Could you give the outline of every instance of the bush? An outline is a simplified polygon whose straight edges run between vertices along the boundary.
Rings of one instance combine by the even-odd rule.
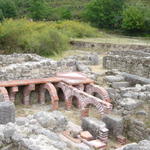
[[[124,10],[123,13],[123,17],[122,28],[127,31],[143,31],[149,28],[148,25],[149,23],[150,25],[150,19],[149,21],[150,16],[150,12],[148,8],[140,1],[132,3],[127,4],[127,5]]]
[[[28,20],[21,19],[23,20],[5,20],[0,26],[0,48],[5,50],[6,53],[17,52],[23,52],[36,53],[42,55],[51,55],[57,53],[59,53],[64,50],[67,49],[68,43],[68,38],[57,30],[58,29],[52,30],[49,26],[48,28],[46,23],[39,22],[39,23],[27,21]]]
[[[86,19],[87,20],[99,27],[108,28],[118,28],[122,19],[122,10],[124,2],[124,0],[92,0],[87,6],[84,13],[84,16]]]
[[[0,49],[6,50],[5,51],[5,53],[17,52],[21,52],[28,53],[26,52],[32,53],[36,53],[42,55],[51,55],[60,53],[68,48],[69,38],[74,37],[86,37],[95,36],[97,32],[97,30],[84,23],[75,22],[75,21],[54,22],[35,22],[29,21],[25,19],[15,20],[10,19],[3,21],[0,25]]]
[[[89,24],[81,22],[75,21],[61,21],[63,22],[59,22],[55,24],[55,28],[56,28],[62,32],[63,33],[72,38],[76,38],[91,37],[97,37],[98,35],[98,29],[91,27]]]

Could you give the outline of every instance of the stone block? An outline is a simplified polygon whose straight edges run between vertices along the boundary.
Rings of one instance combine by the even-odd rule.
[[[119,75],[115,76],[109,75],[111,76],[106,76],[105,79],[105,81],[112,83],[113,82],[119,82],[124,80],[124,77]]]
[[[106,128],[106,124],[102,121],[98,120],[95,118],[86,117],[82,119],[82,127],[84,131],[89,131],[93,136],[95,138],[101,139],[101,140],[106,142],[108,137],[108,129]]]
[[[113,82],[111,86],[114,88],[118,88],[116,89],[123,87],[129,87],[130,86],[129,82]]]
[[[13,103],[9,101],[4,101],[6,102],[0,102],[0,124],[6,124],[10,122],[15,122],[15,107]]]
[[[102,142],[99,140],[93,140],[89,142],[88,143],[88,144],[96,149],[105,149],[106,148],[106,144]]]
[[[105,115],[102,120],[106,123],[106,125],[109,130],[110,135],[112,135],[116,137],[119,135],[122,135],[123,131],[123,118],[119,116],[115,115]]]
[[[130,98],[124,98],[124,100],[123,98],[121,102],[120,100],[120,104],[123,108],[124,107],[125,110],[131,111],[136,108],[140,106],[140,104],[141,106],[143,102],[139,100]]]

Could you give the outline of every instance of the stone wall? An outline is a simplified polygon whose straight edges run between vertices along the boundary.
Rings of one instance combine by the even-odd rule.
[[[82,41],[74,40],[70,42],[72,45],[76,47],[81,49],[82,48],[86,48],[96,50],[140,50],[149,51],[150,49],[150,45],[146,45],[130,44],[122,44],[106,43],[94,42],[90,42]]]
[[[126,122],[125,131],[125,132],[128,138],[133,141],[138,141],[146,139],[148,139],[150,135],[150,128],[147,127],[144,122],[137,120],[139,119],[128,118],[130,119]]]
[[[14,64],[28,62],[36,62],[42,60],[43,58],[35,54],[19,54],[15,53],[11,55],[0,55],[0,67],[4,67],[10,65],[10,64]]]
[[[117,54],[117,52],[113,52],[103,58],[103,64],[104,68],[109,69],[117,69],[124,72],[130,73],[136,75],[142,76],[143,77],[150,78],[150,56],[143,56],[147,54],[133,53],[132,54],[134,55],[129,54],[125,52],[121,52]],[[139,56],[140,54],[141,56],[141,57]]]
[[[24,79],[28,79],[41,78],[54,76],[56,72],[62,71],[63,73],[64,69],[66,71],[73,71],[73,69],[71,65],[69,66],[58,64],[58,62],[47,58],[41,57],[35,54],[13,54],[11,55],[0,55],[0,80],[5,81],[9,80]],[[63,70],[62,68],[63,66]]]
[[[27,79],[44,78],[54,76],[58,72],[69,72],[73,71],[90,72],[90,70],[87,65],[95,65],[99,63],[98,55],[95,53],[84,52],[84,56],[83,54],[81,55],[70,56],[61,60],[57,61],[39,56],[35,54],[20,54],[4,55],[0,55],[0,80],[3,81],[12,80],[23,79]]]

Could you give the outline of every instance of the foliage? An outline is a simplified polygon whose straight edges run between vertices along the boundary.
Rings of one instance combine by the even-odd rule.
[[[52,30],[49,26],[48,28],[46,23],[39,22],[39,23],[27,21],[28,20],[5,20],[0,26],[0,48],[6,50],[6,54],[8,52],[25,52],[36,53],[42,55],[49,55],[53,54],[58,53],[66,49],[67,49],[68,39],[67,37],[58,31],[56,30],[58,29]]]
[[[92,0],[87,6],[85,10],[84,17],[89,21],[95,24],[96,26],[106,28],[115,28],[119,26],[122,18],[121,16],[122,12],[122,8],[123,6],[124,0]]]
[[[1,15],[6,18],[13,18],[17,16],[17,9],[15,4],[14,1],[10,0],[0,0],[0,5]]]
[[[30,9],[30,17],[35,20],[40,20],[47,19],[49,14],[50,14],[51,9],[50,8],[47,3],[43,0],[31,0],[30,7],[29,11]]]
[[[98,36],[98,31],[97,29],[90,26],[89,24],[81,22],[76,21],[72,21],[66,20],[68,21],[64,21],[56,23],[54,26],[63,33],[70,37],[75,38],[91,37],[94,37]]]
[[[69,42],[69,38],[74,37],[83,37],[87,36],[87,37],[96,35],[97,30],[84,23],[81,23],[73,21],[52,22],[37,22],[29,21],[25,19],[16,20],[8,19],[9,20],[4,20],[0,25],[0,49],[6,50],[5,51],[5,53],[18,52],[23,52],[36,53],[42,55],[51,55],[60,53],[68,48]]]
[[[131,3],[127,4],[127,5],[124,10],[123,13],[123,17],[122,28],[127,31],[143,31],[149,29],[150,29],[150,11],[148,7],[144,5],[145,4],[140,1],[135,2],[137,3]]]

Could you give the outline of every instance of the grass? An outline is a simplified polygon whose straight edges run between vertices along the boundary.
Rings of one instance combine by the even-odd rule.
[[[77,38],[73,40],[88,42],[102,43],[106,43],[121,44],[129,44],[144,45],[150,45],[150,40],[149,38],[137,37],[133,37],[120,35],[112,34],[109,33],[109,34],[105,32],[101,32],[100,35],[103,37],[93,38],[85,38],[79,39]]]

